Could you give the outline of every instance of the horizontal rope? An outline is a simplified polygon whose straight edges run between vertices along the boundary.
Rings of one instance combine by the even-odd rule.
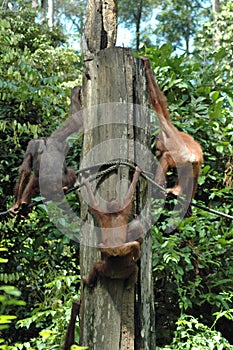
[[[130,162],[119,160],[113,160],[103,163],[96,164],[79,170],[76,174],[78,175],[96,169],[106,166],[110,168],[100,171],[101,172],[97,171],[92,175],[87,178],[91,182],[115,170],[120,166],[127,166],[130,168],[135,170],[136,166]],[[233,216],[205,206],[196,203],[190,202],[182,197],[177,199],[182,203],[187,204],[202,210],[209,212],[213,214],[233,220]],[[148,172],[142,170],[140,175],[144,178],[155,187],[156,187],[165,194],[168,194],[165,188],[158,184],[148,176]],[[77,190],[84,186],[83,182],[73,187],[65,192],[65,196],[66,195]],[[35,201],[28,205],[26,209],[29,209],[40,204],[44,204],[44,199],[39,201]],[[8,210],[0,213],[0,216],[3,216],[9,214]],[[19,210],[17,214],[21,214],[22,210]]]

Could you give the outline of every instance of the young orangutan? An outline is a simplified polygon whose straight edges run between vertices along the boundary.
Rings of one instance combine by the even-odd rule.
[[[155,182],[162,185],[169,169],[174,167],[178,168],[179,179],[177,181],[175,186],[167,189],[167,193],[171,193],[177,196],[184,194],[187,200],[191,200],[194,196],[196,191],[198,178],[203,161],[203,153],[199,143],[194,140],[189,134],[180,131],[175,127],[170,118],[166,98],[159,88],[156,82],[150,66],[149,58],[141,57],[145,67],[145,71],[148,83],[151,101],[152,104],[158,116],[161,127],[161,132],[156,141],[156,156],[158,157],[160,166],[158,167],[155,178]],[[189,213],[191,214],[191,208],[189,208]]]
[[[85,184],[89,197],[90,203],[89,203],[91,212],[95,215],[99,223],[101,230],[102,243],[98,244],[102,255],[102,261],[95,263],[88,276],[83,276],[83,282],[91,287],[95,285],[99,277],[104,277],[114,279],[124,279],[125,281],[126,288],[131,288],[137,281],[138,268],[136,262],[140,257],[141,252],[140,247],[143,240],[141,236],[143,232],[143,228],[141,222],[137,219],[134,220],[128,225],[129,216],[131,211],[134,194],[141,170],[141,169],[137,167],[134,174],[132,182],[124,199],[123,205],[120,205],[118,199],[107,202],[107,208],[106,212],[102,211],[99,204],[96,200],[89,181],[85,180]],[[133,239],[133,241],[127,241]]]

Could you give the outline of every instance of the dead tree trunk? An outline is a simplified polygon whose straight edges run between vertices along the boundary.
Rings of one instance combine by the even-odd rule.
[[[114,46],[116,42],[117,18],[117,0],[110,0],[106,1],[102,0],[89,0],[87,5],[86,12],[86,17],[84,33],[84,38],[82,46],[83,53],[85,59],[89,59],[98,52],[103,49]]]
[[[105,25],[108,21],[103,18],[103,6],[110,6],[105,12],[113,7],[116,1],[97,1],[91,0],[89,4],[92,14],[87,18],[84,45],[84,66],[82,98],[84,129],[84,135],[81,168],[117,159],[132,162],[146,171],[150,171],[151,163],[149,147],[150,134],[149,121],[149,98],[143,66],[140,61],[134,57],[131,49],[110,47],[114,44],[115,34],[114,22],[116,18],[112,13],[113,22],[106,34]],[[109,279],[100,280],[94,288],[82,287],[81,304],[81,345],[89,347],[89,350],[153,350],[155,346],[153,289],[151,269],[151,241],[148,229],[150,225],[150,191],[145,181],[140,180],[140,191],[135,202],[134,211],[140,214],[147,223],[142,248],[141,266],[137,288],[125,289],[123,280]],[[101,260],[101,256],[97,246],[99,242],[99,232],[85,202],[85,189],[81,194],[81,210],[84,223],[81,234],[80,243],[80,276],[87,275],[95,263]],[[100,189],[100,203],[116,197],[116,192],[120,191],[122,199],[128,188],[129,167],[120,167],[118,170],[108,175],[97,184]],[[93,41],[93,31],[95,31],[95,41]]]
[[[114,159],[128,160],[139,165],[144,170],[149,171],[151,162],[148,149],[149,137],[149,117],[148,110],[139,107],[140,103],[145,106],[147,97],[145,80],[143,74],[143,68],[138,60],[133,57],[131,50],[119,48],[109,48],[99,52],[94,59],[85,63],[86,75],[83,80],[84,129],[85,131],[83,147],[82,167],[93,165]],[[150,235],[146,234],[142,248],[140,287],[137,294],[138,301],[137,334],[137,339],[135,339],[134,312],[134,290],[126,291],[121,280],[109,280],[99,283],[92,291],[85,287],[82,296],[82,344],[89,346],[92,350],[107,349],[115,350],[138,349],[149,350],[153,349],[154,336],[153,331],[154,321],[153,302],[153,286],[151,282],[151,246]],[[101,260],[100,253],[96,247],[98,242],[97,232],[93,225],[91,216],[88,214],[88,220],[82,231],[81,246],[81,275],[87,275],[94,263]],[[129,169],[123,168],[118,174],[114,174],[104,181],[101,194],[104,199],[108,200],[116,196],[115,190],[117,181],[128,178]],[[150,223],[149,192],[143,191],[139,212],[143,209],[143,218]],[[82,216],[86,217],[87,211],[83,204]],[[124,194],[127,186],[123,184],[120,189]],[[134,341],[137,345],[134,348]]]

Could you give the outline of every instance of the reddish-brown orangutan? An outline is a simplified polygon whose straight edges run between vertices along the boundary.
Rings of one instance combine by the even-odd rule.
[[[187,200],[191,200],[194,196],[196,191],[198,178],[203,161],[203,153],[200,145],[188,134],[180,131],[175,127],[170,118],[166,98],[159,88],[155,80],[154,75],[151,69],[149,59],[144,57],[140,57],[143,61],[149,89],[151,102],[158,116],[160,123],[161,131],[156,141],[156,156],[158,157],[160,166],[159,165],[155,176],[155,180],[159,185],[163,184],[169,169],[174,167],[178,169],[178,179],[175,186],[167,189],[167,192],[178,196],[184,194]]]
[[[36,139],[29,141],[19,173],[19,179],[16,185],[15,194],[16,202],[8,211],[12,217],[17,214],[20,208],[25,207],[30,203],[33,196],[39,192],[39,185],[42,185],[43,194],[50,194],[51,198],[56,198],[56,192],[58,193],[61,188],[65,191],[73,186],[76,180],[76,176],[74,170],[67,167],[64,161],[64,156],[66,148],[65,141],[67,137],[73,133],[78,131],[82,126],[81,101],[81,86],[77,86],[72,89],[71,97],[70,118],[58,129],[54,131],[50,137]],[[40,166],[43,159],[43,167]]]
[[[106,211],[101,210],[99,203],[96,200],[89,181],[85,181],[90,203],[89,202],[90,209],[98,221],[101,231],[101,236],[102,242],[98,245],[102,254],[102,261],[95,263],[88,276],[83,276],[83,282],[91,287],[95,285],[99,277],[103,277],[113,279],[124,279],[126,288],[131,288],[137,281],[138,268],[136,262],[140,257],[140,247],[143,241],[142,237],[143,229],[141,222],[137,219],[132,220],[131,224],[128,224],[132,206],[134,194],[141,170],[141,169],[137,167],[134,174],[132,182],[127,192],[122,205],[119,203],[118,199],[107,202],[107,206]]]

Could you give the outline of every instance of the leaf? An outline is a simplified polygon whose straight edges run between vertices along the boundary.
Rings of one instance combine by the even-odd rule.
[[[37,249],[43,244],[45,240],[45,237],[42,233],[41,236],[37,237],[34,243],[34,248]]]
[[[222,145],[218,145],[217,147],[216,145],[216,150],[221,154],[223,154],[224,150],[224,146]]]
[[[214,101],[216,101],[218,99],[219,95],[219,91],[212,91],[210,94],[210,98]]]
[[[0,286],[0,290],[1,290],[10,295],[16,296],[20,296],[21,294],[21,292],[13,286]]]

